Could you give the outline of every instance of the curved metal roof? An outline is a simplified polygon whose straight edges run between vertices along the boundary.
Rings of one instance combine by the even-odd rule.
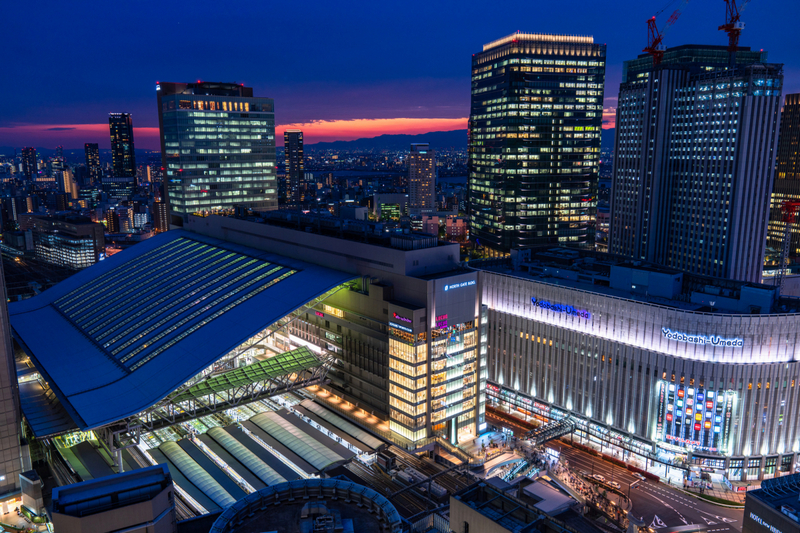
[[[153,237],[80,272],[34,298],[8,304],[13,335],[33,361],[74,422],[84,430],[115,422],[147,409],[241,343],[294,310],[340,284],[352,279],[351,275],[182,230],[174,230]]]

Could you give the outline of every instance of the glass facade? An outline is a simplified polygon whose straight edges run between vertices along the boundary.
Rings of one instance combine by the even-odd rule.
[[[761,281],[766,225],[782,85],[782,66],[766,64],[766,53],[745,49],[735,53],[736,69],[730,69],[730,57],[725,47],[686,45],[667,50],[661,65],[654,68],[649,55],[625,62],[623,82],[620,87],[616,119],[615,155],[612,185],[609,249],[610,253],[664,265],[697,274],[755,282]]]
[[[504,254],[513,248],[552,244],[593,244],[600,148],[606,48],[589,37],[562,36],[518,33],[486,45],[472,60],[472,99],[469,126],[469,210],[471,217],[471,231],[479,245]]]
[[[236,204],[262,210],[274,209],[277,205],[274,126],[274,101],[269,98],[252,97],[252,89],[233,84],[204,83],[190,84],[162,83],[157,86],[163,162],[172,222],[179,225],[192,213],[208,214],[232,209]]]
[[[280,185],[279,196],[279,202],[296,206],[301,200],[301,182],[304,178],[303,132],[299,130],[290,129],[284,132],[285,174],[283,181]]]
[[[772,194],[767,246],[772,249],[767,252],[773,252],[772,264],[779,264],[785,232],[785,224],[782,220],[781,205],[787,201],[800,202],[800,94],[787,94],[781,117],[777,154],[775,179]],[[794,257],[800,255],[800,226],[794,224],[790,233],[789,256]]]
[[[109,118],[110,136],[112,156],[113,176],[118,177],[136,177],[136,169],[132,116],[128,113],[110,113]]]

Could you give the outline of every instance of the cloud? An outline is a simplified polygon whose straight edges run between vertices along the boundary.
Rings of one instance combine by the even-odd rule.
[[[77,128],[73,127],[50,127],[52,128],[47,128],[46,131],[63,131],[74,130]]]

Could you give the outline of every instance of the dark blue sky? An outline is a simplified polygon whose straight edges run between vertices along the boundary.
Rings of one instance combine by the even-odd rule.
[[[637,56],[647,41],[645,20],[666,6],[669,0],[580,1],[576,0],[477,2],[212,2],[208,1],[48,2],[10,0],[3,5],[0,50],[4,74],[0,94],[0,146],[79,146],[87,140],[108,144],[107,113],[113,111],[133,112],[139,147],[156,148],[155,81],[232,80],[255,87],[256,94],[276,99],[276,122],[281,125],[326,121],[305,127],[310,141],[407,131],[415,132],[462,127],[469,110],[470,57],[485,43],[515,31],[587,34],[608,45],[606,109],[614,108],[623,60]],[[769,61],[785,63],[785,92],[800,92],[800,47],[796,38],[800,12],[799,0],[752,0],[741,16],[746,25],[740,44],[769,51]],[[727,36],[716,28],[724,19],[724,0],[692,0],[663,40],[667,46],[689,43],[726,44]],[[680,0],[676,0],[658,19],[662,26]]]

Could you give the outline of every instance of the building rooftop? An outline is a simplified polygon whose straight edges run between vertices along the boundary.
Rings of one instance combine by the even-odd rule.
[[[747,492],[746,498],[755,498],[780,512],[786,507],[794,509],[796,515],[800,508],[800,473],[792,474],[762,481],[761,488]],[[799,519],[794,518],[796,522]]]
[[[526,41],[541,42],[576,43],[593,44],[593,36],[566,35],[517,32],[489,43],[483,46],[483,51],[485,51],[501,46],[510,42]]]
[[[424,234],[405,233],[393,224],[378,222],[340,218],[324,213],[279,210],[260,213],[260,217],[252,217],[247,220],[259,223],[281,227],[363,243],[404,250],[413,250],[452,245],[451,243],[440,242],[436,236]]]
[[[271,486],[251,494],[233,504],[221,514],[212,527],[210,533],[260,533],[270,529],[266,524],[280,524],[282,533],[303,533],[317,531],[400,532],[401,517],[390,501],[373,489],[343,479],[308,479],[292,481]],[[325,524],[339,524],[340,528],[331,527],[326,529]]]
[[[71,485],[54,488],[52,493],[53,513],[79,517],[89,515],[149,500],[164,490],[167,486],[172,485],[172,478],[166,465],[158,465],[104,477]]]
[[[484,482],[480,482],[451,496],[509,531],[532,531],[529,527],[543,519],[552,522],[556,530],[569,531],[577,531],[560,518],[554,518],[550,511],[557,513],[562,513],[568,510],[576,501],[560,493],[543,482],[535,482],[529,485],[530,492],[526,486],[524,499],[531,501],[525,501],[512,495],[507,491],[491,486]],[[582,524],[581,531],[598,531],[587,524]],[[565,505],[564,497],[569,501],[569,505]]]
[[[780,297],[778,287],[769,285],[693,275],[674,269],[599,252],[564,248],[542,248],[512,252],[512,257],[507,259],[470,261],[469,266],[473,268],[609,296],[691,311],[726,314],[783,314],[800,312],[800,299]]]
[[[252,336],[318,296],[352,279],[352,275],[181,230],[175,230],[160,234],[80,272],[34,298],[8,305],[13,336],[43,377],[74,423],[84,431],[120,420],[147,409]],[[41,412],[42,403],[26,403],[22,394],[22,407],[37,436],[42,436],[61,424]]]

